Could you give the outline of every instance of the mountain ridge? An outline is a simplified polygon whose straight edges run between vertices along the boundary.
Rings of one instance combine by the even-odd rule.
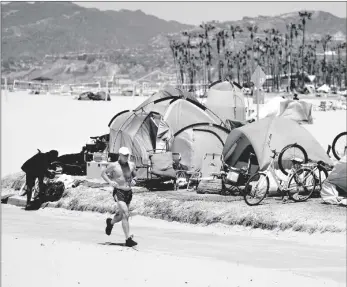
[[[139,10],[134,11],[123,9],[119,11],[109,10],[102,11],[96,8],[86,8],[70,2],[35,2],[31,4],[27,2],[11,2],[7,4],[1,4],[2,26],[2,72],[9,73],[26,70],[31,71],[33,67],[44,66],[44,71],[50,71],[50,62],[46,60],[46,55],[53,56],[58,54],[57,59],[61,59],[65,55],[73,54],[80,55],[91,53],[98,55],[107,55],[98,57],[98,61],[103,61],[108,66],[116,65],[121,73],[133,73],[137,77],[157,69],[168,72],[173,69],[173,61],[167,38],[167,34],[180,34],[181,31],[195,28],[198,26],[183,24],[173,20],[167,21]],[[240,20],[217,22],[219,26],[225,28],[229,25],[240,25],[245,32],[236,36],[236,48],[242,47],[249,39],[248,24],[258,25],[258,32],[256,36],[262,35],[264,29],[277,29],[284,34],[286,30],[286,23],[299,23],[300,19],[297,11],[273,16],[244,17]],[[325,11],[313,11],[312,20],[307,20],[306,35],[308,41],[326,34],[330,34],[340,41],[346,41],[346,18],[342,18]],[[88,59],[84,57],[80,66],[88,73],[93,70],[104,69],[101,64],[93,66],[93,57]],[[62,61],[57,71],[64,71],[60,78],[65,79],[67,71],[72,71],[66,61]],[[71,57],[72,62],[79,57]],[[56,60],[52,59],[52,68]],[[301,42],[300,34],[297,43]],[[75,72],[69,72],[71,76]],[[108,74],[106,70],[102,73]]]

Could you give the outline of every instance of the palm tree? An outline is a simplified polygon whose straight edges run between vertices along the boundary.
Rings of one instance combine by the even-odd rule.
[[[242,59],[241,51],[239,51],[239,53],[238,51],[234,57],[233,56],[233,61],[236,62],[237,77],[238,83],[242,85],[241,80],[240,82],[241,66],[241,60],[242,62],[241,57]]]
[[[251,45],[252,53],[251,64],[251,68],[250,73],[252,74],[254,70],[254,56],[253,43],[255,34],[257,33],[258,27],[257,25],[249,25],[248,24],[247,29],[250,33]]]
[[[231,36],[233,40],[233,51],[235,51],[235,38],[236,34],[239,34],[243,32],[243,31],[240,26],[236,25],[238,26],[229,25],[228,28],[228,29],[231,33]]]
[[[293,70],[292,67],[293,40],[298,37],[298,26],[294,23],[290,23],[286,25],[289,39],[289,48],[288,71],[288,84],[290,90],[291,88],[291,75]]]
[[[346,42],[344,42],[337,45],[338,59],[338,64],[337,62],[338,68],[337,67],[338,72],[337,74],[338,76],[338,84],[341,89],[342,87],[342,78],[341,61],[341,48],[342,50],[346,49]],[[346,74],[346,71],[343,72]]]
[[[224,30],[220,30],[214,35],[216,36],[212,39],[216,41],[216,46],[218,58],[218,64],[217,62],[218,70],[218,80],[220,80],[222,79],[221,62],[220,53],[221,55],[221,46],[222,38],[224,34]]]
[[[203,85],[205,86],[206,80],[206,52],[205,54],[206,48],[206,44],[204,39],[204,35],[203,33],[199,33],[198,36],[200,40],[198,44],[199,50],[199,55],[201,64],[202,78]]]
[[[323,75],[323,85],[326,81],[326,71],[327,67],[326,62],[326,52],[328,47],[328,43],[331,41],[332,37],[331,35],[327,34],[322,37],[320,42],[321,42],[323,48],[324,54],[322,69]]]
[[[209,33],[213,30],[215,29],[215,25],[211,23],[203,23],[199,26],[204,30],[204,35],[206,42],[207,56],[207,60],[208,78],[208,82],[211,83],[211,66],[212,60],[211,47],[209,39]]]
[[[173,56],[175,69],[176,78],[179,79],[178,72],[178,64],[177,60],[178,56],[178,49],[179,45],[177,41],[175,40],[170,36],[168,36],[170,50],[171,50]]]
[[[301,28],[303,32],[302,45],[301,55],[302,63],[302,72],[301,77],[302,83],[302,87],[304,87],[304,57],[305,39],[306,21],[309,20],[311,20],[312,13],[307,11],[302,11],[304,12],[299,12],[300,19],[301,23]]]
[[[233,54],[233,52],[229,50],[226,50],[224,55],[225,57],[227,69],[226,77],[230,80],[234,79],[233,78],[233,74],[232,72],[234,59]]]

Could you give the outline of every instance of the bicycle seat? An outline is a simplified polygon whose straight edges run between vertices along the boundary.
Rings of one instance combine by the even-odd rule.
[[[330,165],[322,161],[318,161],[317,164],[318,165],[328,169],[332,169],[335,167],[332,165]]]

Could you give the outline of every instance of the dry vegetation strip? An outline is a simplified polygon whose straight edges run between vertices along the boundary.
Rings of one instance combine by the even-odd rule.
[[[288,202],[284,205],[278,198],[267,198],[261,206],[251,207],[247,206],[241,197],[227,197],[216,195],[201,195],[191,191],[173,191],[149,192],[139,189],[134,194],[131,208],[132,214],[136,214],[171,221],[175,221],[194,224],[205,224],[222,223],[228,225],[238,225],[269,230],[291,230],[311,233],[318,232],[346,232],[346,208],[323,204],[320,198],[312,199],[304,203]],[[114,213],[116,206],[111,195],[110,187],[93,188],[84,186],[79,187],[65,190],[63,197],[55,203],[55,207],[81,211],[92,211],[104,213]],[[20,177],[20,173],[2,180],[2,195],[11,194],[18,194],[21,184],[15,182]]]

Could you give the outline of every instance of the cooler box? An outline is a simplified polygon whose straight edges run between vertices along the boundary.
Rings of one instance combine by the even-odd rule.
[[[89,162],[87,162],[87,178],[90,179],[102,179],[101,174],[104,169],[106,169],[110,162],[104,161],[97,162],[93,161]]]

